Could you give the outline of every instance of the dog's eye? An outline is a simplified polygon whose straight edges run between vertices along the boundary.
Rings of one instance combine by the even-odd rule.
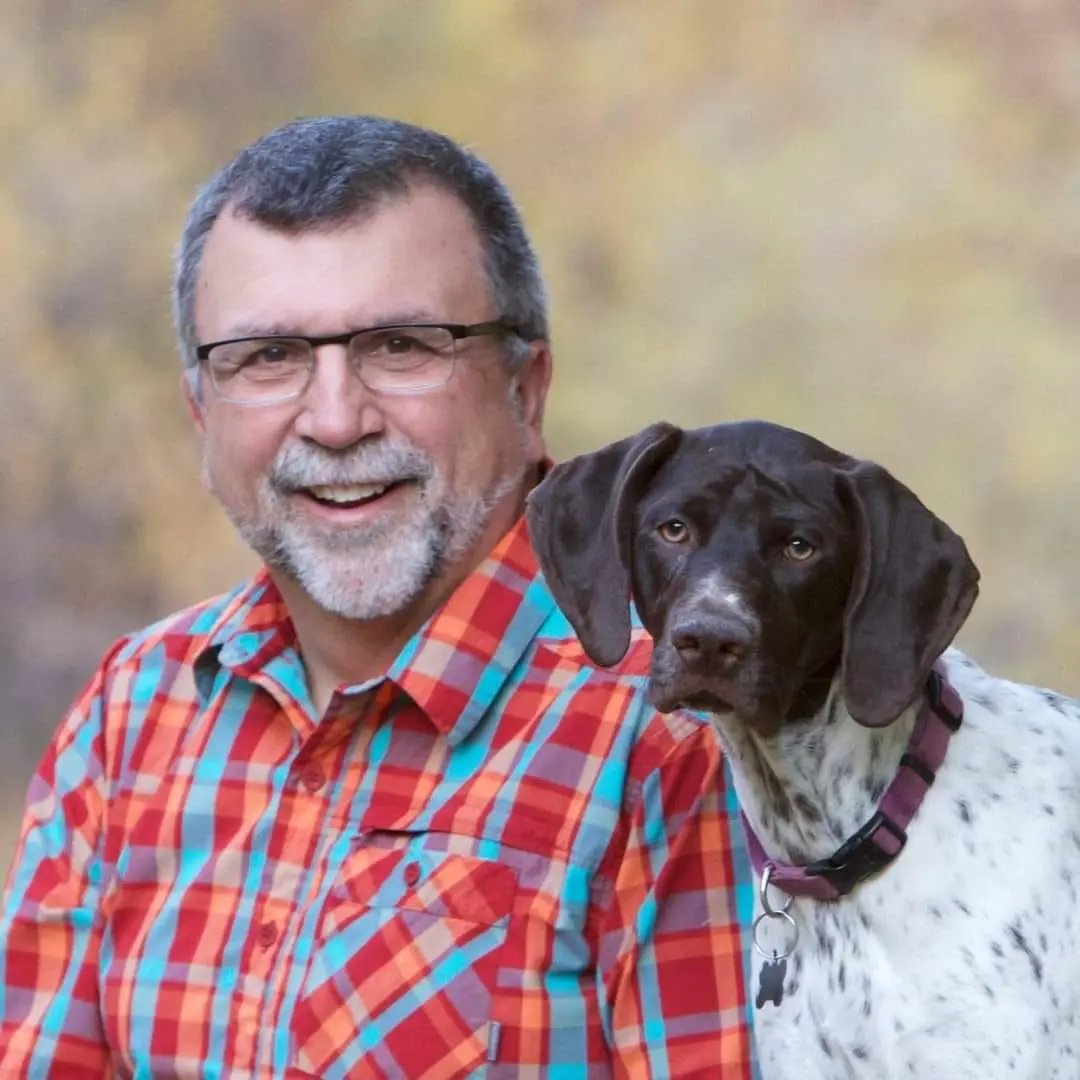
[[[796,562],[805,561],[815,554],[816,550],[815,546],[800,536],[793,536],[788,541],[783,552],[785,558]]]
[[[672,519],[659,524],[657,530],[662,539],[673,544],[683,544],[689,539],[690,531],[688,527],[682,520]]]

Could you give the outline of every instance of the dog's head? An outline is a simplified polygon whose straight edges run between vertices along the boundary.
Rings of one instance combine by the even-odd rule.
[[[654,641],[652,699],[664,711],[681,706],[735,714],[765,734],[819,709],[838,670],[847,707],[856,721],[878,727],[896,719],[919,695],[932,665],[962,625],[977,596],[978,573],[961,539],[882,467],[852,459],[799,432],[762,422],[744,422],[686,431],[665,423],[556,467],[531,494],[526,514],[533,542],[551,590],[592,660],[605,667],[616,663],[629,648],[631,598]]]

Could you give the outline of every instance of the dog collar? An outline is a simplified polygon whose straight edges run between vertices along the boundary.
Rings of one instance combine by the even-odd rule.
[[[898,856],[907,841],[906,831],[945,757],[950,737],[961,725],[963,713],[963,701],[945,678],[939,666],[927,678],[926,697],[896,775],[883,797],[874,816],[829,857],[800,867],[769,859],[746,818],[742,816],[750,860],[759,878],[768,867],[771,871],[769,883],[790,896],[832,901],[846,895],[857,885],[886,867]]]

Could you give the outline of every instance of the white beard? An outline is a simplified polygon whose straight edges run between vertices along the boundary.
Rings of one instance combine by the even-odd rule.
[[[335,454],[298,443],[284,449],[260,484],[255,513],[240,512],[221,501],[243,540],[271,567],[293,578],[321,608],[349,619],[368,620],[399,612],[413,602],[452,562],[475,543],[487,525],[496,506],[523,483],[526,465],[502,477],[486,491],[451,492],[428,455],[410,444],[386,440]],[[413,488],[407,506],[367,524],[347,528],[324,528],[292,512],[289,502],[296,490],[318,484],[355,484],[396,479],[410,479]],[[206,460],[203,469],[211,490],[216,490]]]

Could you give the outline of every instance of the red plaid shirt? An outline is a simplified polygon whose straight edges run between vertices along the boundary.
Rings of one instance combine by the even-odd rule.
[[[229,597],[196,607],[122,641],[110,652],[54,739],[31,785],[23,830],[0,921],[0,1076],[64,1077],[467,1077],[704,1077],[749,1080],[751,1068],[730,828],[720,749],[711,727],[685,714],[658,715],[643,698],[648,643],[638,638],[622,670],[598,670],[589,665],[539,575],[523,525],[519,525],[411,641],[383,679],[338,690],[326,715],[315,717],[287,612],[265,573]]]

